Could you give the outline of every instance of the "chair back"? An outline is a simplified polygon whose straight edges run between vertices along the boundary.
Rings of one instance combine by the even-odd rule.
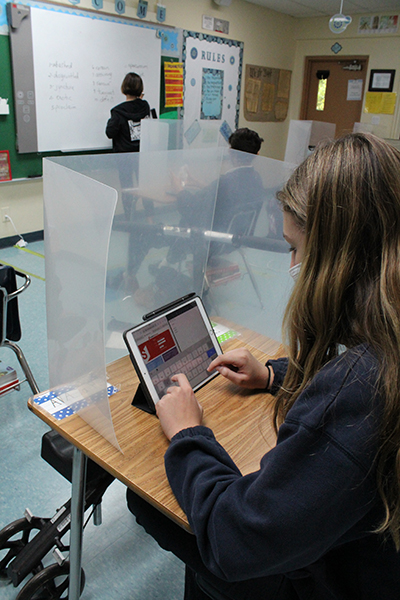
[[[257,220],[261,209],[261,205],[256,207],[249,205],[249,208],[240,211],[233,215],[227,227],[226,233],[241,236],[251,236],[253,235]],[[211,242],[210,245],[209,256],[212,257],[219,256],[223,254],[229,254],[237,248],[234,246],[218,242]]]
[[[18,306],[18,301],[17,296],[29,286],[31,281],[30,277],[24,273],[15,270],[12,266],[4,265],[0,265],[0,345],[4,345],[4,340],[19,341],[21,338],[21,330]],[[16,276],[23,278],[25,282],[18,288]]]
[[[249,236],[253,235],[256,223],[261,207],[254,208],[244,209],[234,215],[228,227],[228,233],[236,235],[240,235]]]
[[[1,346],[6,338],[7,339],[18,342],[21,338],[21,331],[18,307],[18,301],[14,294],[17,290],[16,275],[13,267],[5,265],[0,265],[0,324],[1,328],[0,335]]]

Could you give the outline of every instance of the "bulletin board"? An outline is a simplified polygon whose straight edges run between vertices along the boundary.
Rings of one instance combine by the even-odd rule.
[[[247,121],[262,121],[281,122],[287,118],[290,93],[291,71],[247,64],[245,74],[245,95],[244,116]]]
[[[244,42],[184,30],[183,35],[184,87],[184,109],[183,113],[185,134],[185,138],[189,145],[200,130],[199,121],[202,121],[202,129],[209,121],[215,128],[215,122],[219,123],[225,139],[238,127],[243,55]]]

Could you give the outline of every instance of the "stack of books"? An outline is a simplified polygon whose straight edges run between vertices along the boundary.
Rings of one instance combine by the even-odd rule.
[[[0,363],[0,396],[15,388],[19,385],[19,381],[16,372],[14,368],[10,366],[4,366]]]

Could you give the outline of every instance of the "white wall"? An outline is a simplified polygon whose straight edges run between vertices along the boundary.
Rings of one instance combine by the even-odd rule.
[[[364,94],[368,88],[370,69],[395,69],[396,73],[393,92],[400,94],[400,33],[375,35],[358,34],[358,24],[360,15],[353,15],[353,21],[343,34],[333,34],[328,27],[329,17],[309,19],[298,19],[296,30],[296,45],[294,66],[292,82],[291,101],[289,108],[290,118],[295,119],[299,117],[302,94],[305,58],[309,56],[337,56],[338,60],[342,56],[357,55],[369,57],[368,70],[364,77]],[[379,115],[380,124],[372,126],[372,132],[383,138],[398,138],[400,130],[399,118],[400,110],[397,102],[394,115]],[[364,113],[364,104],[361,122],[370,124],[373,114]],[[335,42],[339,42],[342,47],[341,51],[336,55],[332,52],[331,47]]]

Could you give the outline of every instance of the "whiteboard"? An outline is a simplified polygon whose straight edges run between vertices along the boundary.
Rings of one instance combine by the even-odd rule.
[[[73,14],[40,8],[31,7],[31,20],[37,138],[37,150],[41,152],[59,150],[68,151],[109,148],[111,144],[104,132],[111,108],[126,100],[119,89],[127,72],[135,72],[143,77],[145,98],[158,113],[160,90],[161,41],[156,34],[156,30],[124,23],[95,19],[91,15]]]

